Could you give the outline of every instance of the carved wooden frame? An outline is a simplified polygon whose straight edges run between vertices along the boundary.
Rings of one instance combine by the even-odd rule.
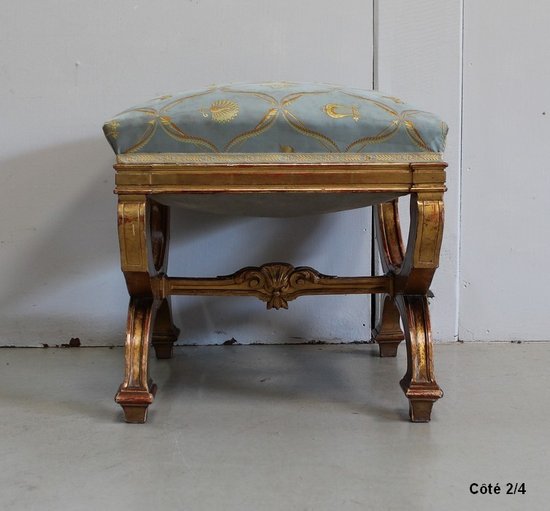
[[[381,356],[395,356],[400,342],[405,338],[407,349],[407,372],[401,381],[401,385],[410,403],[409,411],[411,420],[415,422],[426,422],[430,420],[433,403],[443,395],[435,380],[433,364],[433,349],[428,300],[429,288],[438,265],[443,232],[444,216],[443,190],[432,191],[413,191],[410,200],[410,223],[408,243],[405,252],[402,241],[397,200],[375,206],[377,237],[380,250],[382,266],[386,273],[394,278],[394,293],[385,295],[380,322],[373,332],[374,339],[378,342]],[[400,327],[399,318],[402,320],[404,333]]]
[[[395,356],[400,342],[405,338],[407,347],[407,371],[400,383],[409,401],[411,421],[428,422],[433,402],[443,395],[435,380],[433,370],[433,351],[427,294],[438,263],[443,230],[443,194],[445,190],[445,163],[339,163],[315,164],[305,163],[241,164],[237,165],[153,163],[116,163],[116,192],[118,196],[118,224],[121,264],[130,296],[125,349],[125,376],[114,400],[122,406],[126,422],[145,423],[148,406],[152,403],[156,388],[148,374],[148,349],[151,342],[158,358],[169,358],[179,333],[172,320],[170,297],[177,294],[255,296],[266,302],[268,308],[287,308],[289,301],[308,294],[382,294],[384,298],[381,320],[373,332],[373,338],[379,343],[381,356]],[[270,263],[257,267],[244,268],[231,275],[210,278],[166,277],[169,242],[169,207],[159,202],[166,195],[189,193],[275,194],[304,193],[367,193],[379,198],[375,207],[377,234],[384,276],[341,277],[324,275],[309,267],[294,267],[286,263]],[[406,250],[401,237],[397,197],[411,194],[411,226]]]

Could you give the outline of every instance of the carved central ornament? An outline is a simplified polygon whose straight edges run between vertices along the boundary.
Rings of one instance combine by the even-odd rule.
[[[286,263],[271,263],[255,268],[246,268],[240,271],[235,278],[236,283],[243,284],[257,292],[259,298],[267,303],[267,309],[288,309],[288,301],[295,298],[294,293],[299,290],[308,287],[308,284],[316,284],[320,279],[320,274],[311,268],[307,267],[295,267]]]

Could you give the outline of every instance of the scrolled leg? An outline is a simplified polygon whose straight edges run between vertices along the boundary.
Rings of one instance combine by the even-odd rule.
[[[433,403],[444,394],[436,382],[434,374],[433,349],[428,299],[427,294],[435,272],[438,266],[443,231],[444,215],[443,193],[442,189],[427,192],[411,194],[411,220],[406,254],[395,278],[395,300],[401,316],[407,347],[407,372],[401,381],[401,385],[410,404],[410,417],[413,422],[426,422],[430,420]]]
[[[156,388],[148,376],[148,349],[151,338],[153,321],[158,302],[150,298],[131,298],[129,307],[125,348],[125,370],[124,379],[115,397],[115,401],[123,407],[125,421],[131,423],[142,423],[146,421],[148,406],[152,403]]]
[[[382,313],[379,322],[372,331],[372,339],[378,343],[381,357],[395,357],[400,343],[404,340],[404,335],[400,325],[400,317],[399,312],[393,300],[390,296],[385,296],[383,304]]]
[[[402,238],[400,224],[398,199],[395,199],[389,202],[377,205],[374,209],[375,220],[376,238],[383,270],[387,273],[393,273],[398,272],[402,264],[405,254]]]
[[[165,258],[162,236],[156,235],[154,225],[164,225],[162,213],[146,195],[123,195],[119,197],[118,212],[118,228],[120,248],[121,266],[130,296],[125,345],[125,368],[124,379],[115,397],[115,401],[122,406],[126,422],[143,423],[146,419],[148,406],[152,403],[156,388],[148,376],[148,353],[156,312],[160,304],[160,299],[156,297],[152,284],[152,279],[163,266]]]
[[[173,349],[173,345],[176,341],[180,331],[173,323],[171,309],[170,297],[166,297],[162,302],[158,310],[153,330],[152,342],[157,359],[168,359],[172,357]]]
[[[400,383],[403,390],[410,403],[410,419],[414,422],[429,422],[433,403],[443,395],[443,393],[435,380],[433,362],[433,349],[430,320],[427,298],[423,296],[401,296],[397,297],[397,302],[404,326],[407,350],[407,371]]]
[[[378,243],[383,270],[394,278],[394,287],[392,295],[385,298],[381,321],[373,331],[373,338],[379,343],[381,356],[394,356],[401,336],[396,310],[396,306],[402,321],[407,350],[407,372],[401,381],[401,385],[409,402],[410,417],[413,422],[426,422],[430,420],[433,403],[443,395],[435,380],[433,368],[433,349],[427,295],[435,272],[438,267],[444,220],[443,194],[445,189],[444,165],[440,166],[413,164],[413,187],[411,195],[410,226],[407,246],[405,251],[402,241],[397,200],[378,205],[375,210]]]
[[[382,267],[386,274],[391,274],[399,271],[404,257],[404,250],[400,226],[398,200],[396,199],[389,202],[377,205],[374,210],[375,220],[376,236]],[[399,313],[391,296],[385,296],[382,307],[382,311],[379,321],[372,332],[372,339],[378,343],[381,357],[395,357],[400,343],[404,338],[400,325]]]

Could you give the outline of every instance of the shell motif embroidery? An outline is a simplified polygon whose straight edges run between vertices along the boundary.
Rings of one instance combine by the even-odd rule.
[[[225,123],[229,122],[235,118],[239,113],[239,106],[236,102],[229,100],[217,100],[211,104],[209,109],[200,109],[204,117],[208,117],[208,112],[210,112],[212,119],[216,122],[221,123]]]

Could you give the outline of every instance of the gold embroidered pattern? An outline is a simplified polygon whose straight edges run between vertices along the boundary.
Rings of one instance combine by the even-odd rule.
[[[339,149],[335,142],[328,137],[320,133],[310,129],[299,119],[293,114],[289,111],[285,109],[283,112],[285,120],[295,129],[299,132],[305,135],[317,139],[327,150],[332,151],[339,152]]]
[[[356,123],[360,119],[358,108],[355,106],[351,106],[329,103],[324,106],[324,112],[330,117],[336,119],[351,117]]]
[[[189,143],[199,147],[209,149],[214,152],[218,152],[216,146],[209,141],[201,137],[191,136],[182,131],[178,126],[171,122],[170,117],[164,117],[161,125],[166,133],[171,137],[179,141]]]
[[[136,133],[132,146],[121,148],[126,154],[141,151],[155,137],[154,143],[161,142],[164,135],[184,144],[190,144],[200,151],[208,151],[213,153],[235,151],[239,146],[271,129],[281,118],[292,129],[304,136],[317,141],[321,151],[338,153],[365,151],[367,147],[382,144],[400,132],[407,135],[421,153],[432,151],[434,147],[440,148],[445,138],[447,127],[444,123],[440,123],[440,144],[433,144],[433,133],[427,132],[431,138],[427,141],[424,134],[425,118],[432,117],[429,113],[417,110],[400,110],[401,100],[392,96],[385,96],[357,89],[345,89],[338,86],[324,85],[317,90],[299,90],[298,85],[288,82],[264,84],[264,89],[257,90],[249,86],[225,85],[191,92],[186,96],[163,96],[154,99],[164,102],[156,108],[146,106],[129,109],[119,115],[138,112],[145,116],[141,123],[132,126],[133,130],[144,130]],[[240,115],[243,102],[234,100],[235,94],[256,98],[266,103],[266,110],[256,103],[251,110],[257,116],[257,121],[242,118],[249,123],[247,130],[241,132],[229,131],[231,137],[229,141],[218,128],[211,128],[216,137],[222,137],[223,142],[218,138],[210,140],[192,133],[197,125],[195,120],[181,115],[180,108],[171,115],[173,109],[195,98],[227,92],[231,98],[212,98],[209,107],[198,108],[203,117],[210,118],[219,125],[227,125]],[[319,106],[326,116],[336,120],[348,119],[358,123],[365,111],[372,111],[373,107],[380,109],[381,113],[373,115],[374,123],[364,122],[352,130],[348,124],[342,140],[338,131],[335,140],[331,138],[332,124],[320,123],[318,115],[311,118],[303,114],[305,106],[294,107],[294,103],[303,97],[328,94],[331,99],[337,93],[353,98],[353,102],[328,102]],[[125,126],[116,118],[105,124],[104,129],[106,136],[112,141],[116,140]],[[281,98],[275,90],[289,88],[288,93]],[[364,110],[360,108],[363,102],[369,103]],[[275,92],[265,93],[265,87],[270,88]],[[355,140],[345,138],[355,135],[360,137]],[[279,121],[277,129],[282,128]]]
[[[399,128],[399,121],[393,121],[390,125],[382,130],[376,135],[372,136],[363,137],[353,142],[346,147],[346,152],[353,150],[360,152],[366,145],[380,143],[392,137]]]
[[[227,144],[224,150],[226,151],[241,143],[266,131],[274,124],[280,113],[282,113],[284,118],[292,128],[305,135],[317,139],[326,149],[334,151],[339,151],[338,147],[331,139],[324,135],[308,128],[305,124],[286,108],[289,105],[306,95],[315,95],[328,93],[331,90],[312,91],[292,93],[284,97],[279,101],[269,94],[255,91],[235,90],[229,87],[223,87],[224,91],[240,94],[251,94],[269,103],[273,106],[255,128],[236,137]]]
[[[239,106],[236,102],[229,100],[219,100],[212,103],[209,109],[200,109],[201,112],[204,117],[208,117],[208,110],[210,111],[212,118],[215,122],[222,123],[226,123],[234,119],[239,113]]]
[[[120,123],[116,120],[112,120],[107,122],[104,126],[104,132],[107,137],[116,140],[118,137],[118,128],[120,127]]]
[[[294,82],[282,81],[279,82],[271,82],[269,85],[270,88],[275,89],[282,89],[296,84]]]
[[[392,96],[383,96],[383,98],[388,99],[392,101],[397,104],[403,104],[404,102],[399,98]]]
[[[353,94],[343,91],[344,94],[369,102],[375,105],[391,115],[394,119],[391,121],[390,125],[374,136],[363,137],[349,144],[345,151],[353,149],[360,151],[368,144],[380,143],[392,137],[398,131],[401,126],[405,127],[407,133],[411,139],[417,146],[426,151],[431,150],[424,140],[414,124],[413,118],[419,115],[425,115],[432,116],[429,113],[417,110],[405,110],[400,113],[387,105],[378,101],[355,94]]]
[[[270,128],[276,120],[278,113],[278,109],[270,109],[255,127],[251,130],[235,137],[230,141],[229,141],[225,147],[225,151],[227,151],[233,147],[243,143],[243,142],[264,132]]]
[[[130,153],[136,152],[143,148],[153,137],[156,132],[159,124],[165,133],[172,138],[181,142],[187,143],[216,152],[217,150],[214,144],[201,137],[194,137],[182,131],[171,119],[166,113],[176,105],[188,100],[210,93],[212,90],[208,90],[181,98],[176,99],[163,107],[158,111],[154,108],[146,107],[136,108],[125,111],[123,114],[129,112],[141,112],[152,118],[148,121],[144,132],[135,144],[128,148],[125,152]]]
[[[127,149],[126,153],[131,153],[139,150],[145,146],[153,137],[157,129],[157,124],[156,119],[147,122],[147,127],[141,138],[133,145]]]
[[[287,145],[280,145],[280,152],[283,153],[295,153],[295,149],[291,146]]]
[[[404,124],[406,128],[407,132],[413,141],[420,147],[425,150],[429,150],[429,148],[425,142],[416,128],[413,122],[409,118],[408,120],[404,120]]]

